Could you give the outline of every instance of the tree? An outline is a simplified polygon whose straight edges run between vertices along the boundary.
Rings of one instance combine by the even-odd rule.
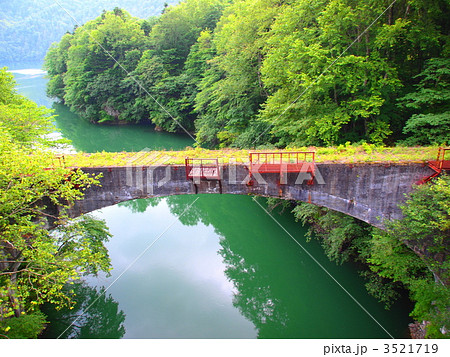
[[[39,305],[46,301],[62,306],[71,302],[70,297],[62,289],[65,284],[80,278],[84,274],[95,274],[100,270],[108,271],[110,267],[109,258],[103,244],[110,236],[103,222],[97,221],[88,216],[76,221],[69,221],[65,210],[76,200],[82,198],[84,189],[98,182],[95,177],[91,177],[78,170],[74,171],[54,164],[54,154],[47,149],[52,143],[42,139],[42,135],[48,134],[51,130],[49,113],[16,93],[11,85],[13,79],[0,69],[0,79],[2,115],[0,119],[0,327],[6,335],[14,335],[14,326],[21,325],[10,319],[23,319],[26,314],[37,314]],[[36,315],[36,319],[29,318],[30,326],[39,327],[40,316]],[[57,230],[51,233],[47,229],[57,226]]]
[[[19,143],[24,146],[30,147],[37,144],[44,145],[50,144],[44,135],[51,132],[53,127],[51,115],[52,111],[31,101],[20,95],[15,90],[15,83],[13,79],[13,75],[7,72],[6,68],[0,69],[0,128],[8,132],[8,136],[14,141]]]
[[[259,118],[271,124],[273,133],[281,139],[280,144],[309,145],[330,145],[363,139],[371,142],[380,143],[392,133],[387,119],[383,112],[383,106],[387,99],[400,85],[395,69],[389,63],[374,47],[374,43],[370,39],[376,37],[377,25],[371,27],[362,37],[364,29],[369,28],[370,22],[385,9],[386,5],[381,2],[326,1],[320,0],[310,1],[298,0],[288,7],[278,16],[267,37],[268,53],[262,67],[262,79],[270,95]]]
[[[186,130],[192,133],[195,129],[194,122],[197,116],[193,113],[195,96],[198,92],[197,85],[201,78],[203,71],[202,65],[198,64],[199,57],[194,61],[195,54],[205,32],[213,31],[221,15],[226,2],[222,0],[188,0],[174,7],[168,7],[161,16],[149,35],[151,40],[151,50],[141,59],[152,64],[151,72],[155,75],[149,82],[149,73],[143,73],[141,63],[137,69],[137,77],[147,93],[142,93],[138,100],[148,111],[148,116],[156,126],[170,132],[182,132]],[[200,58],[206,61],[207,57]],[[196,70],[192,66],[197,66]]]
[[[429,271],[433,273],[434,278],[440,285],[447,285],[450,281],[450,263],[449,259],[450,253],[450,179],[447,175],[436,179],[431,184],[418,186],[410,195],[405,205],[401,206],[402,211],[404,218],[398,221],[394,221],[388,225],[388,234],[414,251],[420,258]]]
[[[416,112],[407,121],[403,131],[408,137],[405,141],[406,144],[413,145],[427,145],[431,144],[438,145],[445,145],[450,144],[450,65],[450,59],[446,58],[434,58],[427,61],[424,70],[415,78],[420,78],[420,82],[415,86],[417,90],[406,95],[400,99],[399,107],[407,108]]]
[[[128,123],[151,122],[163,129],[171,132],[187,130],[193,131],[195,117],[193,113],[194,99],[197,92],[196,81],[190,73],[184,73],[186,60],[201,31],[214,28],[224,5],[224,0],[189,0],[176,7],[168,7],[160,17],[142,21],[132,17],[125,11],[117,8],[110,12],[105,12],[99,17],[76,29],[73,35],[67,34],[59,44],[50,49],[46,58],[46,65],[50,78],[47,91],[50,95],[61,99],[75,112],[95,123],[105,123],[124,122]]]
[[[128,73],[135,69],[145,47],[147,39],[139,21],[120,9],[111,12],[107,12],[95,20],[89,22],[76,30],[68,48],[67,71],[64,75],[65,92],[64,101],[74,111],[93,122],[113,122],[122,120],[127,121],[123,114],[131,104],[130,96],[122,90],[121,83]]]
[[[196,99],[196,112],[200,115],[195,125],[198,131],[197,140],[209,146],[215,146],[219,144],[223,146],[252,146],[258,131],[263,132],[266,126],[254,120],[267,95],[263,87],[260,70],[265,51],[264,46],[267,34],[275,18],[283,6],[283,2],[277,1],[242,1],[234,3],[225,9],[214,34],[212,47],[217,53],[210,63],[210,67],[206,70],[202,80],[199,85],[200,91]],[[265,137],[261,137],[259,143],[264,142]]]

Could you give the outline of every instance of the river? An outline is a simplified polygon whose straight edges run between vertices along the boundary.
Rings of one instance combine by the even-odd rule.
[[[90,277],[76,285],[77,305],[73,311],[48,311],[50,324],[43,338],[202,338],[388,338],[389,334],[397,338],[407,338],[408,312],[411,306],[405,301],[396,304],[388,311],[365,291],[364,282],[352,264],[337,265],[326,258],[318,242],[307,242],[305,236],[307,228],[302,227],[289,212],[272,212],[273,216],[297,240],[298,244],[288,235],[248,196],[216,195],[189,195],[130,201],[97,211],[92,215],[106,221],[112,235],[107,245],[113,266],[112,277]],[[22,64],[11,68],[19,85],[17,90],[40,104],[54,108],[58,116],[55,123],[64,137],[71,139],[75,150],[87,152],[106,151],[138,151],[144,149],[180,149],[193,143],[189,137],[157,132],[148,126],[95,126],[79,118],[62,105],[52,103],[45,95],[45,77],[37,65]],[[335,278],[339,285],[320,268],[317,262]],[[313,261],[299,245],[305,248],[318,262]],[[197,197],[195,203],[185,212]]]

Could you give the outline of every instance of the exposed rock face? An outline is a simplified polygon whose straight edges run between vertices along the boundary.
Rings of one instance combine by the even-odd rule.
[[[119,111],[115,109],[111,106],[107,105],[106,104],[103,108],[104,111],[109,115],[115,118],[115,119],[117,122],[120,114],[120,112]]]
[[[426,322],[418,323],[420,322],[416,322],[408,325],[412,339],[425,339],[426,333],[426,328],[427,324]]]

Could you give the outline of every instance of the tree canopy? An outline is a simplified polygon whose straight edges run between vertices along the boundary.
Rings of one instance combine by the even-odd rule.
[[[150,122],[167,131],[188,131],[195,134],[198,142],[207,147],[230,146],[237,147],[331,145],[364,141],[376,144],[410,143],[417,144],[447,144],[449,139],[447,84],[448,80],[448,22],[443,20],[449,13],[448,1],[442,0],[423,1],[411,0],[388,1],[314,0],[272,1],[186,0],[175,6],[168,6],[160,17],[140,20],[119,9],[109,12],[66,35],[47,53],[46,64],[50,77],[49,94],[66,102],[73,110],[94,122]]]

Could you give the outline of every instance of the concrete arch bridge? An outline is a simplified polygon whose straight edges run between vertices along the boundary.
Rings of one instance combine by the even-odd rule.
[[[252,195],[302,201],[329,208],[352,216],[382,229],[385,221],[402,218],[399,205],[405,201],[405,195],[411,192],[414,184],[435,176],[436,169],[425,163],[370,163],[352,164],[316,163],[313,155],[286,159],[281,155],[272,157],[250,156],[250,164],[232,164],[220,165],[217,159],[186,159],[185,165],[91,167],[80,167],[84,172],[96,175],[101,173],[101,186],[94,186],[86,190],[84,199],[76,202],[69,212],[70,216],[74,217],[125,201],[142,198],[187,194],[229,194]],[[441,171],[448,162],[444,162]]]

